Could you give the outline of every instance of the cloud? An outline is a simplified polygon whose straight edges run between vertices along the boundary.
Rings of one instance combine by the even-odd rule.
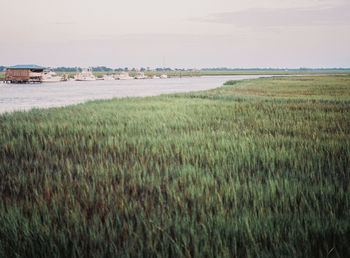
[[[191,21],[211,23],[231,24],[240,27],[273,27],[296,26],[325,26],[346,25],[350,25],[350,4],[340,6],[324,8],[320,7],[316,8],[295,8],[273,9],[262,9],[264,8],[248,9],[243,11],[233,12],[214,13],[205,17],[197,18],[190,18]]]

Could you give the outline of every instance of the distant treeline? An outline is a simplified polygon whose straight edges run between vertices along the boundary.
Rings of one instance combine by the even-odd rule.
[[[324,71],[337,70],[341,71],[350,70],[350,68],[298,68],[294,69],[284,68],[229,68],[225,67],[217,68],[205,68],[197,70],[197,69],[170,68],[169,67],[165,68],[158,68],[152,69],[148,67],[146,68],[143,67],[139,68],[129,68],[127,67],[123,68],[119,68],[113,69],[108,67],[102,66],[92,67],[93,72],[123,72],[121,71],[131,72],[142,71],[140,72],[153,71],[161,72],[178,71]],[[53,71],[60,72],[74,72],[78,70],[80,71],[83,69],[80,67],[59,67],[57,68],[52,68]]]
[[[127,68],[129,67],[122,68],[118,68],[114,69],[107,67],[103,66],[99,66],[97,67],[92,67],[92,70],[95,72],[114,72],[112,71],[119,72],[125,71],[128,72],[134,72],[139,71],[143,72],[147,71],[151,71],[151,69],[149,67],[145,68],[143,67],[139,69],[137,68]],[[55,68],[52,68],[53,71],[58,72],[71,72],[82,71],[82,68],[80,67],[59,67]],[[180,69],[162,68],[157,68],[154,70],[159,71],[185,71],[185,69]]]
[[[350,68],[297,68],[293,69],[285,68],[230,68],[223,67],[219,68],[204,68],[200,70],[203,71],[320,71],[339,70],[341,71],[350,70]]]
[[[295,69],[283,68],[229,68],[225,67],[211,68],[205,68],[198,70],[194,69],[172,68],[158,68],[152,69],[149,67],[145,67],[147,68],[141,67],[140,69],[134,68],[127,68],[129,67],[122,68],[118,68],[114,69],[104,66],[99,66],[95,67],[91,67],[94,72],[120,72],[124,71],[129,72],[134,72],[139,71],[143,72],[150,71],[164,72],[173,71],[195,71],[193,70],[200,71],[323,71],[336,70],[343,71],[350,70],[350,68],[299,68]],[[71,72],[82,71],[82,67],[56,67],[51,69],[56,72]],[[0,66],[0,72],[5,72],[6,66]]]

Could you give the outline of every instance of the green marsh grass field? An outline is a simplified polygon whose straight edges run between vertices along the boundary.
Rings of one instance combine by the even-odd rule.
[[[0,115],[0,257],[226,257],[350,257],[350,76],[310,76],[302,77],[267,78],[227,83],[220,88],[208,91],[143,98],[129,98],[90,102],[75,106],[18,112]]]

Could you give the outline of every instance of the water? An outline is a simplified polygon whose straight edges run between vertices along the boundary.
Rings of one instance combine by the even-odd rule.
[[[225,81],[232,80],[239,80],[251,78],[258,78],[264,76],[253,76],[214,76],[192,77],[162,79],[138,80],[110,81],[90,81],[84,82],[74,81],[54,83],[30,84],[0,84],[0,113],[9,112],[17,110],[28,110],[32,108],[43,108],[63,106],[81,103],[85,102],[89,100],[118,98],[125,97],[137,97],[152,96],[164,94],[205,90],[216,88],[222,85]]]

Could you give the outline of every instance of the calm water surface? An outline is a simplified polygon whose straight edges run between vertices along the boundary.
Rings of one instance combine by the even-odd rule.
[[[205,90],[216,88],[222,85],[225,81],[264,77],[265,76],[204,76],[202,77],[191,77],[160,79],[138,80],[110,81],[103,81],[103,80],[83,82],[76,81],[53,83],[31,84],[0,84],[0,113],[8,112],[18,110],[28,110],[32,108],[42,108],[63,106],[81,103],[85,102],[89,100],[118,98],[125,97],[137,97],[152,96],[164,94]]]

